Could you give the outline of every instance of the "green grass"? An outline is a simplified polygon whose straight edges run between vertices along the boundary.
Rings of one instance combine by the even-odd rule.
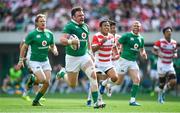
[[[31,102],[28,102],[20,98],[22,97],[18,95],[14,96],[10,95],[0,95],[0,112],[7,113],[11,112],[14,113],[14,112],[19,113],[19,112],[24,113],[30,113],[34,112],[43,113],[79,113],[79,112],[83,113],[87,112],[89,113],[93,112],[112,113],[120,113],[118,112],[127,113],[140,113],[138,112],[145,113],[173,113],[178,112],[180,113],[180,98],[178,97],[168,96],[167,95],[165,104],[161,104],[157,103],[157,96],[152,97],[146,94],[144,94],[138,95],[138,99],[137,97],[138,102],[142,104],[142,106],[137,107],[133,107],[128,105],[129,98],[129,94],[115,94],[110,98],[109,98],[105,96],[104,99],[107,105],[106,108],[102,109],[94,109],[91,107],[87,107],[86,104],[86,95],[84,94],[50,94],[46,96],[47,101],[43,102],[44,106],[37,107],[31,106]]]

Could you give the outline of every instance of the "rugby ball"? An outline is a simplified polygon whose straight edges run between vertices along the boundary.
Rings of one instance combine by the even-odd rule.
[[[80,47],[80,43],[79,39],[75,34],[71,34],[69,38],[70,39],[77,39],[78,40],[78,44],[76,45],[70,45],[70,47],[74,50],[78,50]]]

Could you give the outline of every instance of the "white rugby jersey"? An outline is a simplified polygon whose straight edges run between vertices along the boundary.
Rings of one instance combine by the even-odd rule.
[[[103,64],[102,65],[110,63],[112,59],[112,50],[115,44],[115,39],[113,35],[109,33],[107,34],[109,35],[105,36],[101,33],[100,32],[96,33],[93,37],[92,44],[92,46],[98,45],[102,46],[94,53],[95,55],[95,61],[96,65],[98,63],[99,65]],[[103,43],[101,43],[101,42],[103,38],[107,38],[107,41]]]
[[[154,48],[157,49],[158,49],[158,52],[159,50],[161,57],[162,55],[161,59],[159,56],[158,59],[159,61],[165,64],[171,64],[175,53],[177,53],[177,42],[175,40],[171,39],[171,42],[169,42],[164,38],[163,38],[159,40],[154,43]]]
[[[113,60],[118,60],[120,56],[121,44],[118,43],[118,40],[121,36],[117,34],[116,33],[114,37],[115,39],[115,43],[114,41],[115,44],[112,51],[112,60],[115,61]]]

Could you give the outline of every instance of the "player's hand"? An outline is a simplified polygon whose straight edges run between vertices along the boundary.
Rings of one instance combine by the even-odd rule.
[[[59,52],[56,50],[54,50],[53,53],[56,57],[57,56],[59,55]]]
[[[157,56],[158,54],[158,57],[162,58],[163,56],[158,52]]]
[[[108,40],[106,39],[108,38],[104,37],[101,42],[102,43],[104,43]]]
[[[141,55],[144,59],[147,59],[147,55],[144,51]]]
[[[74,39],[70,39],[72,40],[72,45],[78,45],[80,43],[78,39],[72,38]]]
[[[22,66],[23,68],[24,66],[24,62],[23,61],[19,61],[17,65],[17,70],[20,70]]]

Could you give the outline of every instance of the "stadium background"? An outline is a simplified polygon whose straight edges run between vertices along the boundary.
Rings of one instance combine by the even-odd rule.
[[[172,36],[179,44],[180,40],[180,32],[179,34],[180,26],[180,0],[38,0],[1,0],[0,5],[0,86],[2,85],[2,81],[8,73],[10,67],[14,64],[18,62],[19,48],[19,44],[26,35],[27,31],[28,31],[34,27],[33,23],[35,16],[39,13],[43,13],[47,15],[47,28],[51,29],[55,34],[56,41],[60,55],[56,57],[51,54],[49,55],[52,66],[59,64],[64,64],[64,47],[59,44],[59,39],[62,34],[61,33],[63,27],[67,22],[71,18],[69,17],[71,8],[78,5],[82,6],[84,9],[87,23],[91,31],[90,38],[98,29],[98,23],[101,18],[109,18],[116,21],[117,23],[118,34],[122,35],[121,34],[129,30],[131,23],[136,19],[141,21],[143,28],[142,34],[145,38],[145,45],[148,55],[152,55],[150,51],[152,47],[154,41],[162,37],[162,28],[166,26],[172,26],[174,31]],[[144,79],[148,78],[147,71],[147,61],[142,61],[140,58],[140,67],[143,71]]]

